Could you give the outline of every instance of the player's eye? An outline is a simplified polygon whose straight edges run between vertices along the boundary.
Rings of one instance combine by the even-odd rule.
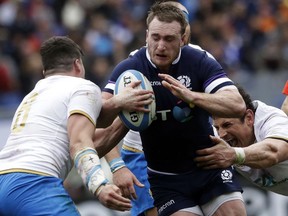
[[[155,41],[159,41],[160,39],[160,37],[158,36],[152,36],[152,39]]]
[[[168,37],[164,39],[168,42],[170,42],[174,41],[175,38],[173,37]]]
[[[223,128],[228,128],[232,126],[232,123],[228,122],[227,122],[223,124],[222,127]]]

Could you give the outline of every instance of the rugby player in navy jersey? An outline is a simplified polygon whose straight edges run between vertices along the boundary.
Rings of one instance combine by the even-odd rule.
[[[119,147],[117,146],[104,156],[111,167],[111,171],[113,175],[113,181],[121,190],[124,197],[133,198],[131,201],[132,207],[130,211],[131,216],[154,216],[158,215],[156,208],[154,206],[154,198],[151,196],[150,187],[147,174],[147,163],[144,154],[141,140],[139,132],[131,130],[129,130],[122,124],[120,119],[118,119],[108,128],[102,129],[98,129],[97,133],[100,139],[96,139],[96,147],[101,142],[103,146],[103,141],[100,137],[105,138],[106,145],[117,145],[123,138],[123,142],[119,153]],[[190,40],[189,12],[182,4],[177,1],[169,0],[168,1],[162,0],[161,4],[169,4],[179,8],[184,14],[188,24],[186,28],[184,40],[184,44],[187,45]],[[197,45],[189,44],[189,46],[202,50],[202,48]],[[210,57],[214,58],[211,54],[206,51]],[[130,55],[138,51],[134,50]],[[109,134],[107,136],[107,129]]]
[[[120,189],[124,197],[133,198],[131,201],[132,207],[130,211],[131,216],[156,216],[158,215],[156,207],[154,207],[154,200],[151,195],[150,186],[147,173],[147,163],[144,154],[141,140],[139,132],[131,130],[129,130],[122,124],[120,119],[117,119],[111,127],[113,131],[113,136],[109,135],[109,145],[116,145],[124,137],[120,152],[118,146],[111,150],[105,157],[111,168],[113,175],[113,181]],[[167,1],[163,0],[160,4],[170,4],[180,9],[184,14],[188,24],[185,33],[184,44],[186,45],[190,42],[190,37],[189,12],[182,4],[177,1],[169,0]],[[100,132],[102,137],[105,136],[105,129]],[[190,46],[200,49],[202,49],[198,46],[190,44]],[[131,55],[139,50],[134,50],[130,55]]]
[[[103,91],[102,96],[107,99],[112,98],[115,82],[120,74],[127,69],[134,69],[142,72],[151,81],[156,99],[157,119],[144,131],[140,133],[144,151],[148,166],[149,180],[159,215],[247,215],[241,193],[242,189],[236,181],[232,168],[208,170],[199,169],[193,160],[196,154],[196,150],[213,146],[209,136],[214,134],[212,126],[209,121],[210,114],[215,114],[225,117],[239,117],[243,115],[245,110],[245,104],[237,89],[217,61],[209,56],[205,51],[188,46],[181,48],[184,44],[185,30],[187,23],[182,12],[174,6],[168,5],[155,4],[150,10],[147,20],[147,34],[146,38],[147,46],[142,48],[131,56],[118,64],[113,71],[109,83]]]

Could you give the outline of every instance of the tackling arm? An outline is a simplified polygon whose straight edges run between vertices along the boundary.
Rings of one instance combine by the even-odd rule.
[[[283,161],[288,160],[288,145],[287,141],[272,138],[268,138],[264,140],[244,148],[239,148],[245,151],[240,156],[237,148],[232,147],[222,139],[215,137],[211,137],[212,141],[216,144],[215,146],[197,151],[198,157],[196,157],[195,161],[198,165],[200,167],[207,169],[222,168],[226,168],[234,164],[239,164],[248,166],[252,168],[256,168],[261,169],[270,167]]]
[[[249,146],[249,147],[244,148],[245,153],[246,157],[244,164],[253,168],[265,168],[270,167],[283,161],[288,160],[288,142],[283,140],[270,138],[267,138],[267,139]]]

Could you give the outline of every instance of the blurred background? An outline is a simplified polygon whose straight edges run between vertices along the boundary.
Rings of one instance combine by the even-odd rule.
[[[128,56],[130,52],[141,47],[145,44],[147,11],[154,1],[150,0],[26,0],[0,0],[0,147],[5,144],[9,131],[10,124],[15,110],[24,95],[30,91],[38,80],[42,78],[42,68],[39,50],[41,43],[53,35],[67,35],[80,45],[85,53],[84,62],[86,70],[87,78],[103,88],[114,66]],[[197,44],[211,53],[222,65],[231,79],[245,88],[250,94],[253,99],[259,99],[266,103],[280,108],[285,96],[280,93],[288,77],[288,0],[179,0],[182,4],[186,6],[189,12],[189,20],[191,27],[191,43]],[[243,179],[244,195],[249,216],[288,216],[288,198],[263,191],[246,184]],[[72,171],[66,186],[83,214],[88,216],[106,216],[129,215],[129,213],[122,213],[109,210],[102,206],[86,191],[77,175]],[[103,160],[103,165],[110,176],[109,170]]]

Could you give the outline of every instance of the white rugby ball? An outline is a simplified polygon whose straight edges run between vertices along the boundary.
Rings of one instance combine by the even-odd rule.
[[[119,116],[122,121],[128,128],[133,130],[136,131],[141,131],[147,128],[152,122],[155,116],[156,112],[156,107],[155,98],[154,96],[153,102],[145,107],[146,108],[150,110],[150,112],[149,113],[139,112],[131,112],[124,110],[119,113]],[[135,88],[147,90],[153,90],[149,80],[140,72],[139,71],[130,69],[123,72],[118,78],[115,84],[115,88],[114,93],[116,95],[123,91],[125,87],[134,81],[141,80],[141,84]]]

